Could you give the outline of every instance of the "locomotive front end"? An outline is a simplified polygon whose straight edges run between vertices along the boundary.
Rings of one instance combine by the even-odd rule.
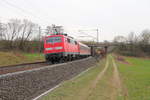
[[[49,36],[45,38],[44,45],[44,49],[45,59],[48,61],[59,60],[60,57],[63,56],[64,48],[64,41],[63,43],[64,40],[63,35],[52,35],[54,36]]]

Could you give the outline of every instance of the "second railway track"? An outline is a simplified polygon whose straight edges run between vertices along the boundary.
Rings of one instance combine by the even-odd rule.
[[[16,65],[2,66],[0,68],[0,75],[4,74],[11,73],[19,71],[29,70],[32,69],[42,67],[49,65],[51,64],[49,64],[44,61],[43,62],[39,62],[29,63],[20,64]]]
[[[14,65],[2,66],[0,66],[0,75],[7,74],[8,73],[12,73],[21,71],[30,70],[32,69],[44,67],[50,65],[55,65],[53,64],[48,63],[45,61],[41,61],[43,62],[40,62],[26,63]],[[79,58],[78,60],[80,60]]]

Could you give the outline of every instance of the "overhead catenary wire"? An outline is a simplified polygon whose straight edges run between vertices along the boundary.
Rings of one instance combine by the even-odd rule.
[[[44,17],[48,19],[51,18],[51,20],[57,20],[57,19],[51,16],[48,16],[46,12],[45,12],[43,9],[42,14],[44,13]],[[25,3],[29,5],[30,4],[33,4],[33,3],[28,0],[28,1],[25,2]],[[28,2],[30,3],[28,4],[27,2]],[[31,6],[30,5],[30,7],[31,7]]]
[[[97,38],[84,32],[82,31],[90,31],[88,30],[79,30],[79,32],[81,32],[86,36],[79,36],[82,37],[89,37],[93,39],[95,39]]]
[[[79,30],[79,32],[81,32],[90,37],[94,37],[92,38],[96,39],[97,43],[99,43],[99,29],[97,28],[98,29],[86,30]],[[81,31],[96,31],[97,35],[97,37],[92,36]]]
[[[16,9],[21,11],[22,12],[34,17],[35,18],[39,19],[44,22],[47,23],[51,24],[53,23],[48,23],[50,22],[44,19],[41,19],[41,18],[34,14],[30,11],[24,9],[14,4],[9,2],[6,0],[0,0],[3,2],[9,6],[10,6]]]
[[[54,23],[50,23],[49,20],[45,20],[48,18],[44,19],[42,19],[42,18],[36,15],[32,12],[28,10],[24,9],[21,7],[7,0],[0,0],[9,6],[14,8],[18,10],[18,11],[22,11],[21,12],[29,15],[35,17],[33,18],[40,19],[38,20],[45,22],[43,23],[47,23],[51,25],[52,24]],[[88,34],[85,35],[88,35],[90,37],[96,38],[95,37]],[[75,33],[74,35],[78,37]]]

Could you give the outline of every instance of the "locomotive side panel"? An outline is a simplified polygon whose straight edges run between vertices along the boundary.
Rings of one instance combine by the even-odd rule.
[[[64,44],[65,50],[65,52],[72,55],[78,55],[79,54],[78,43],[74,40],[67,37],[65,39],[65,44],[64,42],[65,46]]]

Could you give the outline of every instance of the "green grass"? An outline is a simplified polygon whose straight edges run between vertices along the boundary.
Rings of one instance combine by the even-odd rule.
[[[127,61],[131,64],[123,64],[119,62],[117,63],[119,67],[119,71],[120,71],[123,82],[128,91],[128,100],[150,100],[150,60],[146,59],[138,58],[129,57],[125,57],[126,61]]]
[[[87,100],[111,100],[111,96],[109,95],[111,95],[113,91],[112,85],[112,81],[111,78],[112,80],[113,70],[112,72],[113,69],[112,64],[110,61],[109,66],[107,70],[103,76],[98,82],[96,86],[93,90],[91,94],[87,97]],[[111,61],[111,59],[108,60]]]
[[[92,87],[92,83],[94,82],[98,75],[103,69],[106,61],[104,60],[97,64],[98,66],[91,69],[80,76],[72,80],[66,81],[58,88],[56,89],[50,93],[42,97],[40,100],[150,100],[150,60],[146,59],[129,57],[125,57],[126,61],[130,62],[128,63],[130,64],[125,64],[121,62],[117,61],[116,61],[119,72],[120,79],[121,83],[121,88],[118,88],[118,87],[115,82],[116,82],[116,78],[114,78],[114,68],[112,62],[112,60],[110,56],[108,56],[109,63],[109,67],[108,68],[101,79],[100,79],[94,88]],[[120,90],[122,91],[117,91]]]
[[[34,61],[37,60],[35,61],[40,60],[44,60],[44,55],[39,53],[23,53],[23,56],[28,57],[26,58],[32,61]]]
[[[112,79],[113,73],[112,60],[110,56],[108,58],[109,62],[109,66],[105,73],[104,74],[100,79],[98,79],[96,86],[92,83],[95,83],[95,79],[96,81],[98,76],[104,68],[105,66],[106,60],[104,59],[99,63],[96,65],[98,66],[91,69],[75,79],[67,81],[64,82],[61,86],[50,93],[42,97],[40,100],[110,100],[112,94],[114,90],[113,86],[112,85]]]
[[[42,98],[40,99],[43,100],[81,100],[80,97],[81,99],[83,95],[86,95],[87,91],[87,90],[90,86],[91,82],[93,82],[93,81],[98,74],[103,68],[104,66],[104,62],[105,62],[104,60],[102,61],[98,64],[97,63],[97,67],[95,67],[86,72],[80,76],[72,80],[67,81],[63,83],[60,87],[56,89],[49,94],[45,96]],[[100,66],[101,64],[101,68]]]
[[[43,54],[33,53],[26,53],[16,52],[18,53],[14,52],[0,52],[0,66],[15,65],[15,64],[28,63],[33,62],[44,61],[44,58]]]

